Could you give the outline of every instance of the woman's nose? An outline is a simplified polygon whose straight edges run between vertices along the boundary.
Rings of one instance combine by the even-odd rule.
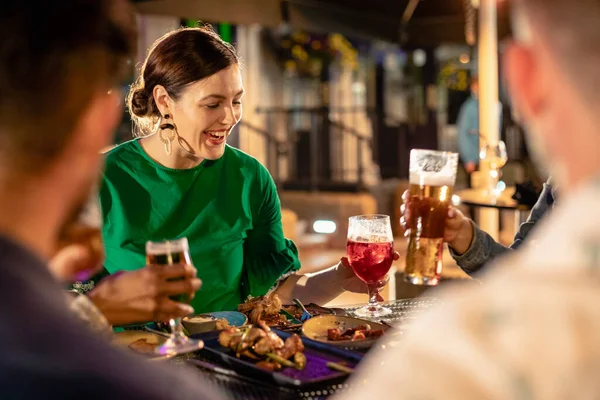
[[[220,123],[224,125],[228,125],[232,126],[236,124],[237,123],[239,118],[237,117],[236,113],[233,108],[234,107],[224,107],[224,113]]]

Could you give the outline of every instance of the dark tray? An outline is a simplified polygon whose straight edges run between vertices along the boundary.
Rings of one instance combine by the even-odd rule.
[[[241,375],[267,383],[295,389],[304,390],[342,383],[348,378],[348,374],[332,370],[326,366],[326,362],[343,362],[346,367],[354,368],[362,359],[363,355],[356,352],[342,349],[301,337],[305,347],[304,353],[307,359],[307,367],[301,371],[291,368],[284,368],[278,372],[269,371],[256,367],[253,362],[235,356],[232,351],[221,346],[218,342],[218,332],[208,332],[190,336],[204,341],[204,347],[199,353],[208,359],[218,364],[226,367]],[[291,333],[274,330],[284,341]]]

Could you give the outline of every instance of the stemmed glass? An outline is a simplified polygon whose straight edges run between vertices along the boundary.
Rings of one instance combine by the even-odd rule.
[[[184,264],[191,265],[191,258],[189,252],[189,246],[187,238],[182,238],[177,240],[160,242],[154,242],[148,241],[146,244],[146,257],[147,265],[163,265]],[[181,318],[175,318],[169,320],[171,331],[169,338],[160,346],[156,348],[156,352],[161,355],[182,354],[196,351],[202,348],[204,344],[201,340],[191,339],[184,334]],[[189,302],[189,296],[185,293],[170,297],[174,301],[184,303]],[[175,278],[171,280],[179,280],[185,278]]]
[[[498,187],[499,179],[501,175],[501,168],[507,163],[508,159],[506,147],[505,143],[501,140],[496,143],[487,143],[481,147],[480,158],[482,164],[486,164],[489,170],[488,185],[488,193],[491,197],[495,198],[499,197],[501,191]]]
[[[390,269],[394,259],[393,238],[389,215],[360,215],[349,218],[347,249],[348,261],[354,272],[368,286],[369,300],[368,304],[364,307],[355,311],[355,315],[366,318],[376,318],[390,314],[391,310],[380,305],[377,300],[377,295],[381,288],[383,281]]]

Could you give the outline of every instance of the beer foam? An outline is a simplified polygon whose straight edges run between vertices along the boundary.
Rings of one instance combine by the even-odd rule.
[[[169,241],[157,242],[152,242],[150,241],[146,242],[146,254],[155,255],[161,255],[165,254],[181,252],[185,252],[189,251],[189,246],[187,238],[181,238],[181,239]]]
[[[438,173],[436,174],[430,174],[419,172],[410,172],[410,184],[418,185],[439,186],[454,186],[455,182],[455,175],[443,174]]]

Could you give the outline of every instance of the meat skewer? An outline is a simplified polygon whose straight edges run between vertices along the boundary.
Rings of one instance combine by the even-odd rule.
[[[219,336],[219,342],[221,346],[228,348],[234,351],[237,357],[243,356],[254,359],[263,359],[256,365],[262,368],[270,370],[276,370],[281,368],[281,366],[294,367],[300,370],[306,366],[306,358],[302,352],[304,348],[302,341],[298,335],[294,334],[287,338],[285,342],[262,321],[259,321],[257,326],[251,326],[244,328],[229,328],[222,331]],[[289,361],[292,356],[294,361]]]
[[[261,321],[268,321],[270,325],[280,325],[286,323],[286,318],[279,314],[283,305],[281,300],[277,294],[273,294],[268,296],[262,296],[248,301],[238,306],[238,311],[247,315],[251,324],[255,324]]]

